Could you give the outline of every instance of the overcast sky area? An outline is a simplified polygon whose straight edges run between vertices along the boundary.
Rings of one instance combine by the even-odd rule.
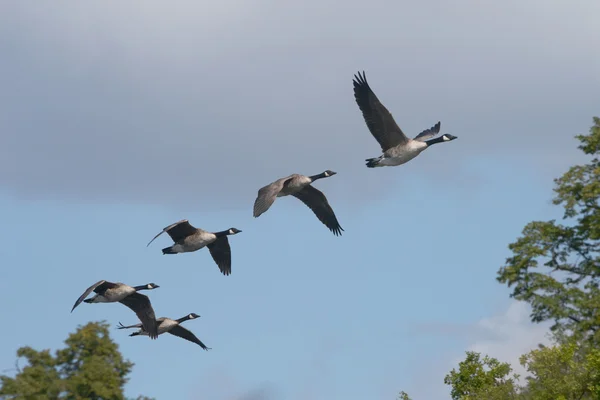
[[[162,399],[268,400],[393,399],[400,390],[407,390],[415,400],[450,398],[442,379],[469,350],[481,351],[511,362],[546,338],[547,326],[530,324],[526,305],[509,300],[509,290],[494,280],[508,253],[507,246],[530,220],[560,218],[562,210],[551,205],[553,180],[573,164],[586,162],[573,136],[587,133],[600,104],[600,1],[370,1],[311,0],[295,2],[225,0],[210,2],[107,1],[27,3],[15,0],[0,2],[0,203],[3,241],[0,298],[4,320],[21,321],[0,344],[0,370],[11,369],[18,346],[57,349],[78,324],[105,319],[111,324],[136,322],[135,315],[121,305],[84,304],[69,315],[73,302],[93,282],[104,279],[136,285],[154,282],[162,287],[149,293],[157,314],[177,318],[194,311],[203,317],[185,325],[214,350],[208,352],[168,334],[152,341],[111,330],[124,355],[136,364],[125,392],[130,396],[142,394]],[[370,134],[352,95],[352,77],[363,69],[372,88],[410,137],[440,121],[442,132],[458,136],[456,141],[433,147],[408,164],[392,168],[366,169],[364,159],[380,155],[380,147]],[[336,238],[295,198],[282,198],[258,219],[252,218],[252,207],[258,188],[290,173],[316,174],[330,168],[339,174],[314,184],[326,194],[345,232]],[[207,251],[164,257],[159,250],[170,243],[166,234],[146,249],[145,244],[164,227],[182,218],[209,231],[238,227],[244,232],[231,238],[233,274],[222,276]]]

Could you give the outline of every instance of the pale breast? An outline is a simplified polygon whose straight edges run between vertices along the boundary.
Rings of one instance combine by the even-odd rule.
[[[191,251],[197,250],[202,248],[216,240],[216,236],[212,233],[204,231],[199,231],[194,234],[184,239],[183,243],[186,250]]]
[[[398,165],[403,164],[411,160],[420,154],[424,150],[427,148],[427,144],[423,142],[412,140],[414,141],[409,141],[406,145],[402,146],[398,146],[387,150],[384,154],[385,158],[379,162],[379,164],[392,166],[393,165]]]
[[[167,332],[175,326],[178,325],[177,321],[167,318],[165,318],[160,324],[158,327],[158,332],[159,334]]]
[[[119,286],[119,287],[107,289],[103,296],[107,299],[111,301],[119,301],[130,295],[136,290],[129,286]]]
[[[301,190],[308,185],[311,184],[311,180],[307,177],[302,175],[295,175],[282,189],[277,196],[279,197],[292,194],[297,192]]]

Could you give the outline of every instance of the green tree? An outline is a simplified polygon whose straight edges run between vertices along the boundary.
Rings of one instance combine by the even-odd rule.
[[[502,363],[496,359],[486,356],[481,359],[480,353],[474,352],[466,352],[467,356],[465,360],[459,363],[459,368],[457,372],[454,368],[445,378],[444,383],[451,386],[451,397],[455,400],[497,400],[516,399],[518,394],[518,386],[516,383],[518,380],[518,375],[514,374],[511,375],[512,369],[508,363]]]
[[[537,322],[548,320],[554,321],[552,328],[589,338],[600,344],[600,203],[600,118],[595,117],[589,134],[576,136],[580,142],[579,149],[592,158],[589,163],[572,167],[561,177],[555,180],[555,197],[552,203],[563,206],[565,224],[558,223],[554,220],[530,222],[524,229],[520,238],[508,246],[513,254],[498,272],[497,280],[513,288],[511,297],[528,302],[532,307],[532,321]]]
[[[460,363],[458,371],[453,370],[445,377],[445,383],[452,386],[451,395],[454,400],[502,400],[506,399],[523,400],[600,400],[600,349],[589,341],[579,342],[571,338],[564,342],[547,347],[542,345],[521,357],[519,362],[529,373],[524,386],[519,386],[517,374],[511,375],[511,365],[486,356],[482,359],[479,353],[467,352],[467,359]]]
[[[402,391],[398,394],[397,400],[412,400],[406,392]]]
[[[520,362],[531,375],[528,379],[524,397],[539,400],[571,400],[596,399],[600,398],[600,349],[587,342],[579,343],[573,340],[549,347],[542,346],[520,357]]]
[[[16,377],[0,376],[0,399],[64,399],[69,400],[92,399],[125,399],[123,389],[134,364],[124,359],[118,349],[118,345],[111,340],[108,330],[109,324],[103,323],[91,322],[80,327],[65,340],[66,347],[56,351],[54,356],[47,350],[37,351],[30,347],[22,347],[17,350],[17,357],[26,359],[27,365],[22,368],[17,367]]]

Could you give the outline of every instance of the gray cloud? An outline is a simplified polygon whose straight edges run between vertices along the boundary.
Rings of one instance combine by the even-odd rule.
[[[550,4],[541,1],[486,3],[436,1],[418,4],[378,0],[371,3],[310,0],[294,4],[261,0],[202,3],[145,1],[122,3],[110,2],[28,7],[17,1],[0,5],[0,47],[2,51],[0,113],[0,188],[21,197],[147,203],[186,207],[201,202],[203,206],[236,207],[251,204],[259,186],[293,172],[312,174],[329,168],[341,173],[329,183],[327,192],[347,194],[351,201],[364,201],[364,194],[381,190],[388,180],[410,172],[422,179],[462,184],[484,180],[483,173],[468,170],[469,157],[484,157],[498,162],[510,158],[536,169],[558,173],[579,157],[573,135],[587,132],[598,103],[600,59],[594,50],[600,29],[593,19],[600,9],[596,3]],[[386,171],[365,169],[363,159],[379,155],[379,147],[367,130],[352,95],[352,74],[364,68],[374,90],[407,133],[413,135],[441,119],[443,131],[458,135],[460,140],[423,154],[411,164]]]

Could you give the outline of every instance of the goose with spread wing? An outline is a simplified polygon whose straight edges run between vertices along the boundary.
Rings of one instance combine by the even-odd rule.
[[[208,350],[212,349],[208,347],[201,341],[190,331],[180,325],[182,323],[188,320],[201,317],[193,312],[183,317],[175,320],[169,318],[163,317],[157,319],[158,327],[158,335],[165,333],[169,333],[199,345],[203,350]],[[119,322],[118,330],[119,329],[141,328],[139,330],[130,334],[129,336],[144,336],[149,334],[145,329],[142,324],[137,324],[126,326]]]
[[[440,121],[432,127],[420,133],[412,139],[408,138],[396,123],[392,115],[380,101],[370,87],[363,70],[363,74],[354,75],[353,83],[355,100],[359,107],[369,131],[380,144],[383,153],[380,157],[366,159],[366,166],[370,168],[401,165],[413,159],[426,149],[435,144],[454,140],[458,137],[446,133],[438,138],[432,139],[439,133],[441,125]]]
[[[119,282],[115,283],[104,280],[100,280],[88,288],[77,300],[72,308],[71,313],[81,302],[90,303],[108,303],[119,302],[134,311],[140,320],[141,324],[153,340],[158,336],[157,331],[157,325],[153,308],[148,297],[137,292],[141,290],[152,290],[160,287],[153,283],[133,287]],[[97,294],[91,298],[85,299],[92,291]]]
[[[209,232],[192,226],[187,219],[183,219],[166,227],[160,232],[149,242],[147,246],[159,236],[166,231],[175,244],[162,249],[162,254],[173,254],[190,252],[194,252],[208,246],[210,254],[222,273],[225,275],[231,275],[231,251],[228,239],[228,236],[238,234],[241,230],[234,228],[217,232]]]
[[[259,189],[258,194],[253,207],[253,216],[258,217],[269,209],[276,199],[276,198],[291,195],[297,198],[310,208],[319,220],[336,236],[340,235],[343,230],[338,221],[336,216],[327,199],[323,193],[311,185],[316,180],[333,176],[337,173],[331,170],[327,170],[320,174],[309,176],[294,174],[279,179]]]

